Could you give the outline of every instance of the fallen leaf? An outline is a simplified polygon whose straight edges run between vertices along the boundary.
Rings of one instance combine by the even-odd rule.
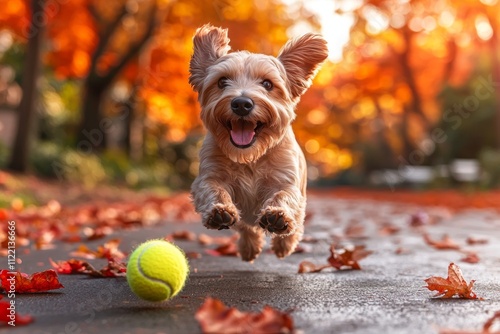
[[[194,232],[186,230],[179,230],[181,231],[176,231],[166,236],[165,238],[167,241],[180,240],[192,241],[196,240],[196,235]]]
[[[460,259],[460,261],[469,263],[474,264],[479,262],[480,260],[477,254],[478,253],[472,252],[466,252],[464,257]]]
[[[240,237],[236,234],[231,235],[233,236],[212,237],[206,234],[201,233],[198,237],[198,242],[202,245],[224,245],[229,243],[233,243]]]
[[[326,268],[330,268],[331,266],[330,264],[322,265],[317,265],[309,261],[302,261],[299,265],[298,273],[316,273],[321,271]]]
[[[80,260],[72,259],[65,261],[61,261],[55,262],[51,259],[49,259],[49,260],[54,269],[55,268],[58,273],[65,274],[72,274],[83,273],[86,269],[88,264],[86,261]]]
[[[80,260],[72,259],[65,261],[61,261],[55,262],[51,259],[49,259],[52,265],[59,273],[64,274],[83,274],[88,275],[94,277],[119,277],[126,276],[126,263],[116,261],[112,258],[110,258],[107,265],[101,269],[98,270],[88,262]]]
[[[280,333],[294,333],[293,323],[293,319],[287,314],[274,309],[269,306],[265,306],[261,312],[257,313],[242,312],[235,308],[230,308],[225,305],[219,300],[212,298],[207,298],[203,304],[196,312],[195,317],[199,324],[203,333],[234,333],[249,334]]]
[[[34,321],[33,317],[29,315],[20,315],[16,310],[12,315],[11,310],[10,311],[11,306],[10,302],[6,301],[0,301],[0,325],[3,323],[7,324],[10,322],[14,324],[15,326],[28,324]],[[0,300],[4,297],[0,295]]]
[[[126,254],[121,251],[118,247],[121,241],[118,239],[112,239],[102,245],[98,246],[96,251],[90,250],[87,246],[83,244],[79,246],[77,250],[70,253],[71,256],[82,257],[82,258],[91,259],[101,258],[119,260],[125,258]]]
[[[479,238],[469,237],[466,240],[467,244],[470,245],[477,245],[486,244],[490,241],[488,239],[482,238],[483,239]]]
[[[465,280],[459,267],[453,263],[450,263],[448,270],[448,276],[446,279],[441,277],[436,277],[436,276],[425,279],[425,281],[428,285],[427,288],[432,291],[437,291],[437,294],[433,297],[448,298],[452,298],[456,296],[463,299],[478,299],[477,295],[472,291],[475,280],[471,280],[468,285]]]
[[[9,291],[10,287],[10,282],[13,276],[15,280],[15,289],[16,293],[30,293],[47,291],[65,287],[59,282],[57,274],[55,271],[50,269],[42,272],[38,272],[31,275],[25,273],[15,272],[11,272],[7,270],[1,270],[0,273],[1,288],[6,291]]]
[[[207,249],[205,250],[206,254],[208,254],[214,256],[237,256],[238,252],[237,244],[233,243],[227,243],[229,244],[224,244],[219,246],[214,249]]]
[[[461,247],[446,234],[442,236],[441,240],[434,240],[426,233],[424,233],[423,236],[424,239],[427,244],[439,250],[459,250]]]
[[[364,245],[358,245],[352,248],[348,248],[336,249],[333,243],[330,248],[330,256],[327,260],[330,265],[339,270],[351,269],[356,270],[360,270],[361,268],[358,262],[374,252],[366,250]]]

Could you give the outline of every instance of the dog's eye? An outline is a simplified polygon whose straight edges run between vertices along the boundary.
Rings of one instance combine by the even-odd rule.
[[[266,79],[267,80],[265,80],[261,83],[264,88],[268,91],[271,91],[273,89],[273,85],[271,81]]]
[[[221,77],[218,81],[218,87],[221,89],[223,89],[228,86],[228,81],[230,80],[226,77]]]

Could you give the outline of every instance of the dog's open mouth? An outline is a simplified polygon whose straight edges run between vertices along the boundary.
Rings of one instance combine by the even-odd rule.
[[[229,121],[227,125],[230,131],[230,139],[233,145],[239,148],[248,148],[254,143],[259,132],[263,128],[264,124],[260,122],[255,122],[241,118],[240,119]]]

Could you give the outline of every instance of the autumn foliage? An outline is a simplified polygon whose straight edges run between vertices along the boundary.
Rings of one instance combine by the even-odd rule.
[[[235,308],[228,307],[219,300],[212,298],[207,298],[203,304],[196,313],[195,317],[199,324],[203,333],[236,333],[249,334],[280,333],[292,333],[294,329],[292,318],[287,314],[274,309],[269,306],[265,306],[261,312],[255,313],[242,312]]]
[[[466,280],[465,280],[459,267],[453,263],[450,263],[448,270],[448,278],[436,277],[436,276],[428,278],[424,281],[428,284],[427,288],[432,291],[438,291],[435,297],[446,298],[452,298],[455,296],[459,298],[468,299],[479,299],[473,290],[474,280],[471,280],[468,284]]]

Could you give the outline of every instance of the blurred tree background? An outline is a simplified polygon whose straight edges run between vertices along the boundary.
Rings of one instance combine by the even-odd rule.
[[[294,127],[308,160],[310,180],[318,184],[342,184],[359,185],[391,183],[413,168],[425,167],[433,174],[431,185],[449,185],[461,180],[455,164],[460,161],[477,162],[481,169],[477,182],[482,186],[498,186],[500,180],[500,0],[310,0],[226,0],[206,1],[182,0],[8,0],[0,13],[0,167],[21,172],[32,171],[38,175],[83,183],[88,188],[103,182],[121,182],[133,187],[154,187],[159,185],[174,189],[188,188],[198,170],[197,152],[203,133],[195,94],[188,85],[188,66],[192,48],[191,38],[196,28],[206,23],[229,28],[232,49],[275,54],[289,38],[306,31],[320,31],[330,42],[330,49],[341,50],[341,58],[333,55],[319,73],[313,86],[302,99]],[[349,37],[343,45],[334,38],[343,29]]]

